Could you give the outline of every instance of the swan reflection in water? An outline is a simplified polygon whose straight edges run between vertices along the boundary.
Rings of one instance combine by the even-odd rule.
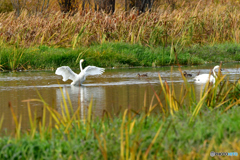
[[[89,86],[84,85],[84,86],[79,87],[73,86],[64,86],[62,89],[64,97],[62,95],[60,88],[59,87],[56,91],[57,101],[56,99],[57,105],[57,109],[60,114],[61,112],[61,105],[64,106],[63,99],[63,98],[66,100],[68,107],[69,111],[70,109],[69,101],[67,97],[67,93],[68,93],[71,100],[72,105],[74,113],[77,109],[79,105],[81,108],[80,107],[81,118],[83,118],[87,116],[88,111],[88,107],[92,99],[92,111],[95,116],[102,116],[104,110],[106,105],[105,104],[105,90],[103,87]]]

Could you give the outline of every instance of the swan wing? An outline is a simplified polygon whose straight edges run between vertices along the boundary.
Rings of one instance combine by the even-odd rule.
[[[66,66],[64,66],[57,68],[57,70],[55,72],[55,74],[60,75],[63,77],[63,81],[68,81],[66,80],[70,79],[74,81],[77,76],[77,74],[72,71],[70,67]]]
[[[105,70],[105,68],[102,68],[94,66],[88,66],[85,68],[84,69],[80,74],[83,74],[85,77],[91,75],[98,75],[102,74]]]

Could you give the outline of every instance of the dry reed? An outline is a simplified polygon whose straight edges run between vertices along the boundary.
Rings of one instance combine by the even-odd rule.
[[[16,17],[14,12],[0,14],[0,41],[1,43],[5,42],[11,44],[16,44],[26,47],[36,45],[46,45],[60,47],[72,47],[74,48],[83,45],[89,45],[93,43],[102,43],[106,41],[136,43],[151,45],[168,45],[173,43],[185,46],[198,43],[199,44],[229,42],[238,43],[239,41],[240,30],[239,25],[240,14],[239,5],[230,3],[208,3],[204,1],[201,1],[194,5],[183,5],[177,9],[170,11],[170,7],[156,9],[151,12],[147,12],[139,15],[134,11],[127,13],[123,11],[116,11],[113,15],[109,15],[102,12],[86,11],[80,11],[73,16],[66,15],[59,12],[51,12],[40,14],[30,15],[26,10],[22,12],[20,16]]]

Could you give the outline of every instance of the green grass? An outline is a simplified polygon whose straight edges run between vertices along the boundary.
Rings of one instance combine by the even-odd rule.
[[[153,66],[172,65],[177,64],[175,55],[176,53],[179,64],[184,65],[193,65],[202,64],[206,62],[217,62],[224,61],[222,62],[240,61],[240,44],[220,44],[204,46],[196,45],[186,48],[175,47],[171,46],[167,47],[158,47],[144,46],[136,44],[118,43],[104,43],[102,44],[97,44],[86,47],[82,47],[73,49],[69,48],[56,48],[44,46],[25,48],[21,48],[17,46],[10,46],[2,45],[0,48],[0,64],[2,70],[6,70],[51,69],[53,70],[60,66],[66,65],[74,68],[78,68],[80,58],[84,58],[86,61],[85,65],[93,65],[101,67],[118,67],[141,66]]]
[[[129,122],[127,118],[125,123],[126,127],[130,127],[130,123],[135,122],[134,126],[129,134],[129,149],[136,149],[136,154],[140,152],[145,153],[161,125],[163,125],[162,129],[160,133],[152,147],[148,157],[150,159],[154,159],[154,157],[165,159],[172,156],[175,158],[190,155],[192,151],[200,160],[205,154],[209,155],[207,150],[210,146],[210,141],[215,140],[214,146],[210,150],[221,152],[219,146],[223,146],[223,152],[240,152],[239,148],[232,146],[236,138],[240,136],[240,121],[238,113],[240,112],[240,107],[234,107],[225,114],[221,114],[221,111],[203,111],[198,115],[194,124],[190,125],[186,123],[189,119],[189,116],[184,112],[175,113],[175,116],[170,116],[164,120],[157,116],[149,116],[143,126],[143,114],[131,119]],[[107,120],[98,120],[91,122],[91,131],[89,135],[87,135],[87,131],[84,123],[82,123],[80,128],[77,124],[73,124],[71,132],[65,134],[63,129],[53,129],[52,133],[46,131],[41,134],[37,133],[32,137],[27,134],[25,134],[19,139],[7,137],[2,137],[0,140],[0,159],[69,159],[105,159],[101,151],[101,147],[105,149],[108,159],[119,159],[121,147],[121,130],[122,118],[116,118],[111,121]],[[239,139],[236,144],[240,144]],[[125,134],[124,132],[124,138],[127,138]]]
[[[185,51],[191,55],[201,58],[206,61],[209,62],[221,62],[219,61],[225,62],[236,61],[240,61],[240,45],[235,43],[224,43],[224,44],[206,45],[202,46],[198,45],[195,45],[192,47],[184,49]]]

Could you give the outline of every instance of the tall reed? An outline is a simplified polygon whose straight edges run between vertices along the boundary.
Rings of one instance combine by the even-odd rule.
[[[66,15],[59,12],[49,12],[41,14],[29,15],[27,11],[23,11],[19,17],[15,17],[14,13],[2,13],[0,16],[0,40],[10,44],[18,44],[26,47],[34,45],[46,45],[58,47],[70,47],[74,48],[83,45],[89,45],[93,43],[102,43],[106,41],[115,41],[152,45],[162,45],[162,46],[174,44],[183,46],[187,46],[198,43],[198,44],[231,42],[235,43],[239,43],[239,36],[240,32],[239,27],[240,12],[237,2],[222,3],[207,3],[204,1],[200,1],[197,3],[190,4],[186,3],[178,4],[183,6],[171,12],[169,8],[159,8],[139,15],[134,10],[127,14],[121,10],[117,10],[113,15],[109,15],[102,12],[86,11],[79,11],[76,15],[72,16]]]

